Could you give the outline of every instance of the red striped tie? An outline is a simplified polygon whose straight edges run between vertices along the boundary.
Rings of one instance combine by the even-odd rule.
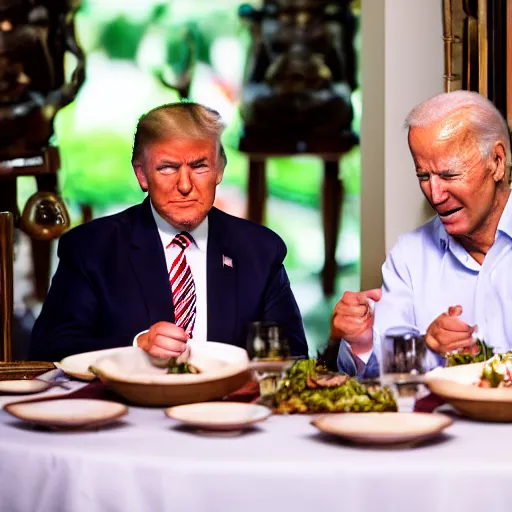
[[[187,262],[185,251],[191,244],[193,240],[192,236],[186,232],[182,232],[175,236],[175,237],[167,247],[174,245],[178,246],[181,250],[173,262],[169,273],[169,277],[172,291],[175,316],[175,324],[183,328],[189,337],[192,338],[192,332],[194,327],[196,314],[196,294],[195,285],[189,264]]]

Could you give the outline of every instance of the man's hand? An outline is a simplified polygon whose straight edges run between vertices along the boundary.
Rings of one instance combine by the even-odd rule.
[[[370,351],[373,345],[373,329],[374,315],[369,303],[368,298],[378,302],[382,295],[381,289],[371,289],[371,290],[360,292],[345,292],[342,298],[336,305],[332,316],[331,333],[331,338],[343,338],[350,344],[354,353],[357,354]]]
[[[180,362],[186,360],[191,349],[187,344],[188,336],[182,328],[168,322],[158,322],[150,327],[148,332],[139,336],[137,340],[138,346],[156,358],[167,359],[174,357],[179,358]]]
[[[425,340],[430,349],[442,355],[445,355],[451,352],[460,350],[473,353],[475,349],[478,353],[478,348],[475,341],[472,336],[477,327],[468,325],[459,318],[463,310],[461,306],[457,305],[449,308],[447,313],[444,313],[437,317],[430,325],[426,334]]]

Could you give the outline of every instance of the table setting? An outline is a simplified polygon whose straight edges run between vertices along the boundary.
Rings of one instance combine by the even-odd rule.
[[[1,511],[172,510],[281,510],[284,506],[301,511],[319,507],[353,511],[396,510],[477,510],[485,506],[503,508],[509,503],[501,488],[512,480],[512,462],[505,449],[512,419],[508,413],[508,376],[497,377],[504,359],[485,361],[429,370],[422,366],[425,357],[421,337],[413,333],[389,336],[393,358],[384,356],[381,379],[388,387],[325,371],[316,359],[296,359],[287,354],[284,342],[271,344],[281,336],[272,326],[259,326],[260,332],[252,336],[246,349],[213,342],[192,344],[188,365],[199,373],[174,374],[164,365],[154,365],[148,355],[136,346],[79,354],[56,363],[54,369],[30,378],[0,382],[0,495]],[[482,388],[484,380],[498,379],[500,387]]]

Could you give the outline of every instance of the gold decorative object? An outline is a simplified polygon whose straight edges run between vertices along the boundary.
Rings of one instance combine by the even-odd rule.
[[[52,192],[36,192],[30,197],[25,206],[21,222],[21,227],[32,239],[49,241],[59,237],[65,231],[70,227],[70,220],[67,210],[60,197],[56,194]]]
[[[443,5],[443,34],[445,57],[444,92],[451,92],[453,89],[453,81],[460,79],[460,74],[453,74],[453,45],[461,42],[460,37],[453,35],[453,23],[452,0],[444,0]]]
[[[443,0],[443,33],[445,62],[444,85],[445,92],[450,92],[459,89],[463,89],[476,91],[483,95],[488,97],[488,70],[489,66],[488,61],[489,57],[488,50],[488,0]]]
[[[446,92],[461,89],[477,92],[491,100],[507,121],[510,130],[512,127],[512,0],[443,0],[443,33],[445,62],[444,83]]]
[[[54,364],[49,362],[27,361],[3,362],[0,361],[0,381],[5,380],[30,379],[35,377],[55,368]]]

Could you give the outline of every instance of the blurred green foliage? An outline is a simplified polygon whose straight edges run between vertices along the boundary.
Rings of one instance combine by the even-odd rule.
[[[87,34],[81,34],[88,43],[89,56],[99,52],[113,61],[128,61],[137,70],[137,53],[143,40],[152,29],[159,27],[165,64],[176,74],[184,73],[194,51],[193,60],[210,64],[210,49],[217,37],[235,36],[239,38],[243,47],[247,47],[247,32],[242,29],[237,13],[238,2],[231,0],[216,1],[214,9],[206,9],[208,2],[197,0],[186,2],[148,2],[143,16],[120,10],[105,10],[107,5],[97,1],[87,0],[80,14],[86,21],[79,24]],[[59,114],[57,126],[58,142],[62,157],[61,183],[64,197],[69,201],[103,208],[113,204],[129,204],[140,201],[142,196],[132,170],[130,162],[132,139],[125,125],[119,130],[99,123],[86,130],[81,130],[77,104],[86,100],[79,95],[76,101]],[[296,202],[309,207],[318,207],[323,173],[321,160],[307,155],[269,159],[267,166],[269,193],[276,197]],[[229,124],[223,138],[228,158],[224,181],[245,189],[247,178],[247,158],[237,150],[242,123],[237,110],[234,118]],[[347,194],[358,194],[360,189],[360,173],[359,148],[356,147],[342,159],[341,172]],[[361,95],[357,90],[353,95],[355,115],[354,129],[359,132]],[[98,68],[88,67],[86,88],[98,80]],[[149,83],[146,94],[158,80],[149,70],[143,79]],[[112,110],[123,108],[123,103],[108,105]],[[174,101],[177,95],[169,89],[169,101]]]

